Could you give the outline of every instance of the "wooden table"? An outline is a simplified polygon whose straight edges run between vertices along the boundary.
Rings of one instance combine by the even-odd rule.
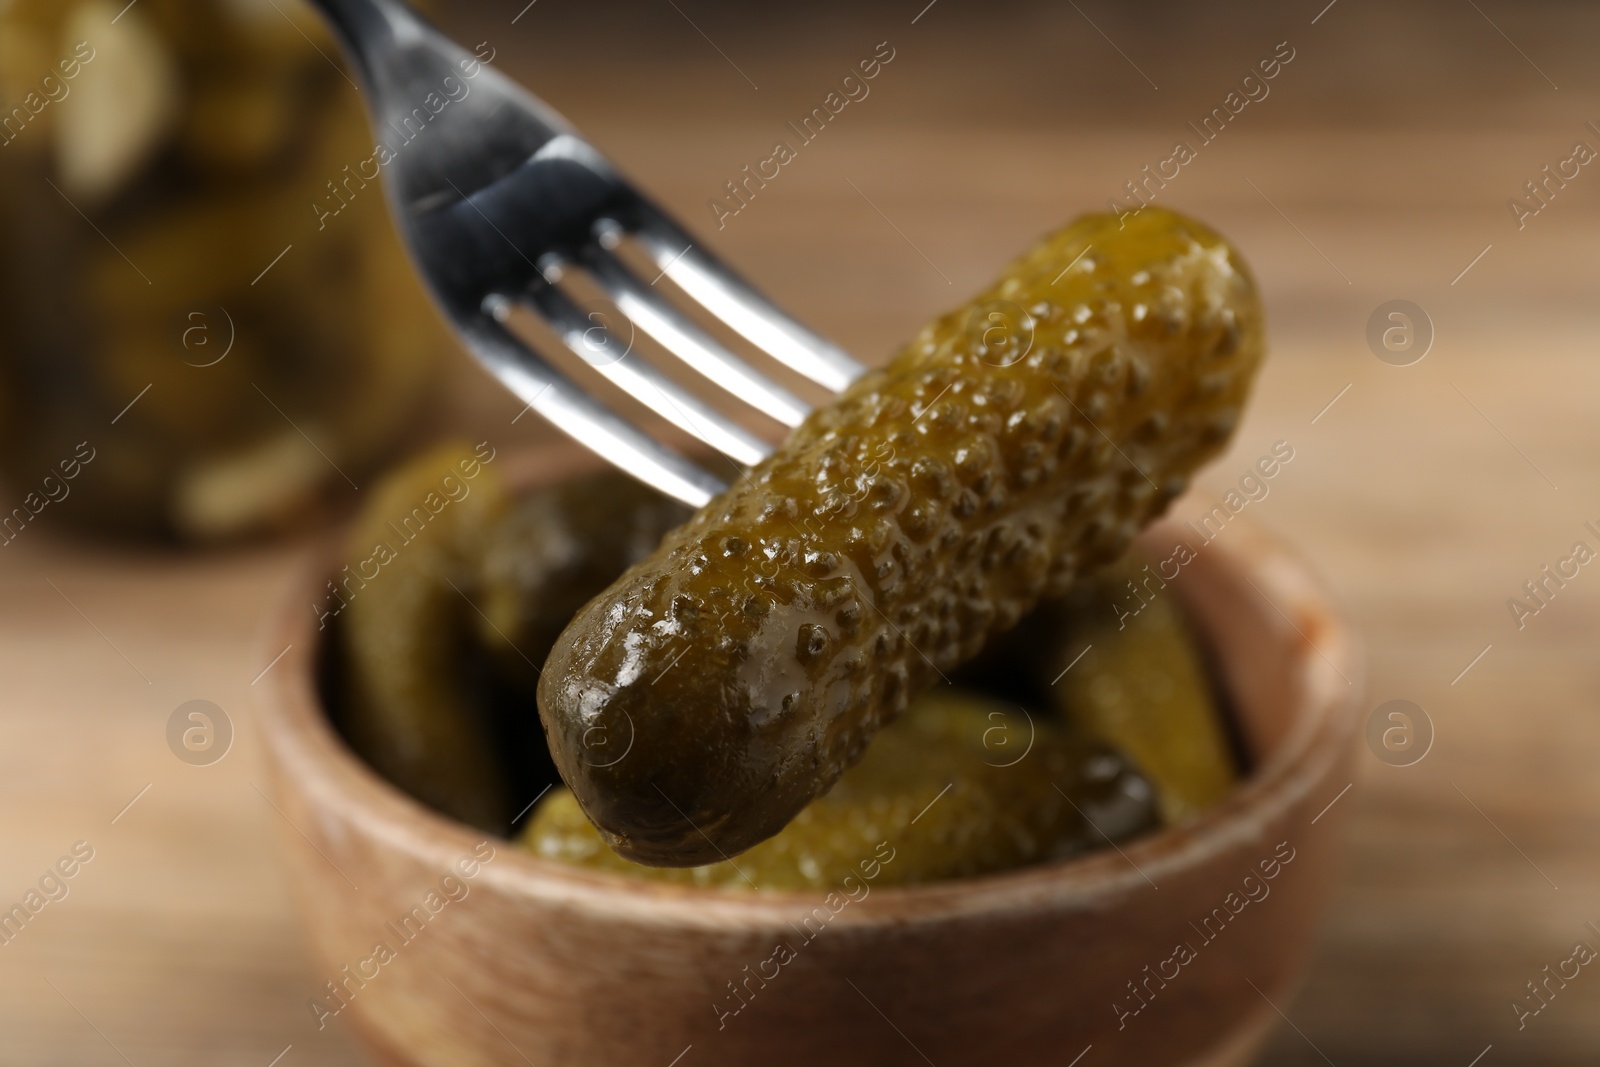
[[[1371,758],[1347,795],[1355,830],[1310,977],[1271,1046],[1270,1064],[1592,1064],[1600,1042],[1600,976],[1583,972],[1520,1031],[1511,1004],[1600,923],[1600,656],[1600,568],[1584,568],[1519,630],[1506,602],[1600,522],[1596,272],[1600,177],[1585,167],[1520,229],[1506,201],[1581,139],[1599,148],[1600,92],[1590,54],[1600,14],[1575,6],[1437,3],[1398,10],[1346,1],[1118,15],[1108,4],[1000,6],[962,0],[855,7],[805,5],[765,16],[702,4],[569,6],[482,0],[453,24],[500,55],[726,255],[848,348],[876,359],[930,314],[962,299],[1037,234],[1080,210],[1098,208],[1156,161],[1282,40],[1295,52],[1270,85],[1158,195],[1215,223],[1247,252],[1268,298],[1274,353],[1232,451],[1174,511],[1195,517],[1279,439],[1296,455],[1249,515],[1297,545],[1338,592],[1370,642],[1369,706],[1404,697],[1425,708],[1437,736],[1422,762],[1400,769]],[[257,640],[264,616],[306,543],[180,557],[76,543],[39,524],[0,558],[0,907],[8,908],[79,840],[94,856],[0,954],[0,1064],[337,1064],[358,1058],[340,1025],[318,1034],[304,1003],[316,984],[275,856],[284,821],[263,796],[251,685],[278,652]],[[895,50],[870,89],[718,232],[707,202],[883,41]],[[462,360],[438,421],[508,445],[546,434]],[[1401,368],[1377,360],[1364,339],[1369,314],[1396,297],[1424,307],[1437,333],[1426,359]],[[237,731],[227,758],[201,768],[174,759],[164,735],[174,708],[197,697],[218,703]]]

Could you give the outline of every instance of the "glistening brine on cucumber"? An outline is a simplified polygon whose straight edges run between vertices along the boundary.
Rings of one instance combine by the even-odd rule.
[[[1039,243],[970,303],[936,319],[882,369],[870,372],[800,426],[787,441],[585,607],[556,642],[537,689],[540,713],[560,773],[609,844],[628,859],[659,866],[698,866],[729,857],[773,835],[857,760],[874,734],[915,696],[1017,622],[1035,603],[1124,552],[1136,531],[1160,513],[1231,435],[1263,352],[1262,315],[1254,283],[1237,253],[1209,227],[1152,206],[1132,218],[1088,216]]]

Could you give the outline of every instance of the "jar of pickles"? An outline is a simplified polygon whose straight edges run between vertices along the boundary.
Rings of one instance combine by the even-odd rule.
[[[335,493],[351,493],[415,417],[446,339],[388,221],[379,185],[345,181],[347,163],[371,155],[361,96],[312,10],[295,0],[0,0],[0,455],[2,542],[10,543],[43,518],[123,534],[197,541],[235,536],[300,521]],[[336,189],[340,211],[323,206]]]

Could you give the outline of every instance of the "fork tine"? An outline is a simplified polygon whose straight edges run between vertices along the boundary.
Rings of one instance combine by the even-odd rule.
[[[731,421],[687,392],[640,357],[631,359],[631,344],[622,347],[608,328],[594,320],[562,290],[538,278],[526,290],[530,301],[567,347],[619,387],[670,422],[744,465],[754,465],[771,452],[773,447]]]
[[[797,426],[809,412],[808,405],[760,374],[710,336],[604,248],[592,245],[585,247],[579,261],[617,304],[623,314],[675,355],[723,389],[787,427]]]
[[[491,317],[486,315],[456,322],[471,351],[495,377],[547,421],[607,461],[642,482],[696,509],[726,488],[725,483],[643,433],[566,380],[563,375]]]
[[[711,254],[696,247],[688,234],[656,206],[644,201],[637,206],[636,236],[668,278],[746,339],[781,362],[828,389],[839,393],[865,369],[837,346],[814,333],[782,311]]]

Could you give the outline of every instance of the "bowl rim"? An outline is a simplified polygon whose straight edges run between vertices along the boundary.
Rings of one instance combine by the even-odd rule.
[[[1208,542],[1187,567],[1237,572],[1300,634],[1303,640],[1281,651],[1292,659],[1303,704],[1293,726],[1225,799],[1189,822],[1108,849],[974,877],[915,885],[874,887],[832,917],[830,926],[953,922],[1020,908],[1099,910],[1127,892],[1193,866],[1240,839],[1255,840],[1272,817],[1299,802],[1352,738],[1364,679],[1363,651],[1353,631],[1302,561],[1250,522],[1234,521],[1224,544]],[[294,575],[265,627],[265,647],[284,651],[277,669],[268,674],[256,702],[263,741],[269,751],[274,788],[283,791],[279,776],[295,777],[306,797],[360,828],[362,833],[443,872],[484,840],[504,845],[475,877],[506,895],[656,926],[767,930],[817,906],[829,890],[744,890],[644,882],[547,859],[435,811],[388,782],[355,753],[334,728],[318,692],[319,658],[331,629],[313,628],[314,612],[306,610],[331,574],[348,532],[342,528],[327,536]],[[539,459],[569,451],[558,447],[523,451],[517,470],[534,469]],[[1165,518],[1145,529],[1138,542],[1170,536],[1180,528]],[[1318,619],[1316,644],[1306,637],[1295,617]],[[543,463],[556,476],[575,473],[571,463]],[[1194,584],[1173,582],[1181,602]],[[507,481],[523,487],[538,483],[522,478]]]

